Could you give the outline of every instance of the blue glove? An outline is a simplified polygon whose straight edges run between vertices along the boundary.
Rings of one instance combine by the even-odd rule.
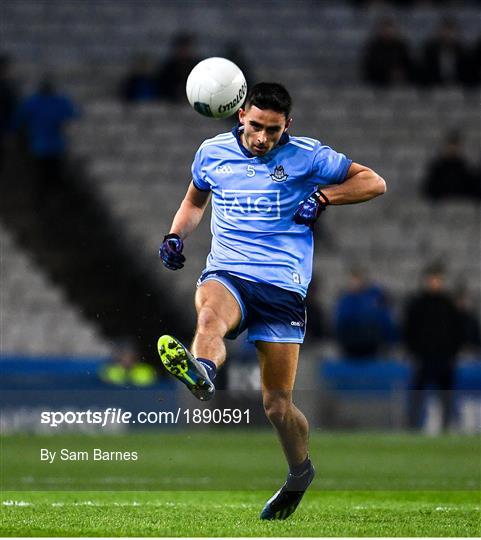
[[[176,234],[169,234],[164,237],[163,242],[159,250],[159,255],[165,267],[171,270],[177,270],[183,268],[186,256],[182,255],[183,247],[183,240]]]
[[[320,216],[321,212],[325,210],[329,204],[329,200],[325,194],[317,188],[317,189],[310,194],[307,198],[300,203],[293,217],[293,221],[297,224],[303,224],[312,228],[314,224]]]

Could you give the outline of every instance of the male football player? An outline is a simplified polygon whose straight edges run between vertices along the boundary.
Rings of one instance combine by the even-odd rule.
[[[363,202],[382,194],[386,191],[385,181],[372,170],[351,160],[313,138],[289,136],[291,98],[285,88],[277,83],[259,83],[252,88],[239,115],[239,123],[233,130],[203,142],[196,153],[192,168],[192,181],[160,249],[161,260],[168,269],[177,270],[184,266],[184,241],[200,222],[210,198],[212,198],[212,245],[205,269],[199,279],[195,300],[197,326],[190,351],[173,336],[162,336],[158,342],[159,354],[166,369],[184,383],[198,399],[207,400],[213,397],[216,371],[225,361],[226,351],[223,338],[234,338],[247,328],[249,340],[255,344],[260,364],[262,394],[265,413],[277,432],[289,466],[288,479],[266,504],[260,515],[261,519],[285,519],[294,512],[315,474],[308,452],[308,421],[292,400],[300,346],[304,339],[306,319],[305,299],[312,272],[313,246],[313,224],[328,206]]]

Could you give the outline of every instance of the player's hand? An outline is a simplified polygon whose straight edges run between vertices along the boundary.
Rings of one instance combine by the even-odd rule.
[[[324,211],[329,204],[329,200],[325,194],[317,188],[317,189],[310,194],[307,198],[300,203],[294,214],[293,221],[297,224],[301,224],[306,225],[312,228],[319,217],[322,211]]]
[[[171,270],[177,270],[183,268],[186,256],[182,255],[183,247],[183,240],[176,234],[169,234],[164,237],[163,242],[159,250],[159,255],[165,267]]]

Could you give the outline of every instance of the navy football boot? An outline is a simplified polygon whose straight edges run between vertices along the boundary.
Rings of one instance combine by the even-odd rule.
[[[211,400],[215,393],[215,387],[210,378],[204,366],[193,357],[193,356],[181,342],[172,336],[164,335],[159,338],[157,345],[160,358],[166,370],[187,386],[194,396],[203,401]]]
[[[260,519],[265,520],[283,520],[289,517],[295,511],[301,500],[305,492],[311,483],[315,475],[315,470],[311,463],[306,470],[298,476],[289,473],[285,484],[268,500],[261,513]]]

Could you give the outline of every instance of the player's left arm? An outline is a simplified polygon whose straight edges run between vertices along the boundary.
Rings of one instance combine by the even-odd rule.
[[[367,201],[385,193],[386,191],[386,183],[384,179],[373,170],[365,166],[358,163],[352,162],[349,168],[344,182],[325,186],[320,186],[319,189],[325,196],[331,205],[338,205],[358,203]]]
[[[386,192],[386,183],[380,176],[371,169],[360,164],[352,162],[350,165],[345,178],[340,184],[319,185],[307,198],[300,203],[293,216],[293,220],[296,224],[305,225],[312,228],[314,224],[325,209],[330,205],[338,205],[358,203],[367,201]]]

